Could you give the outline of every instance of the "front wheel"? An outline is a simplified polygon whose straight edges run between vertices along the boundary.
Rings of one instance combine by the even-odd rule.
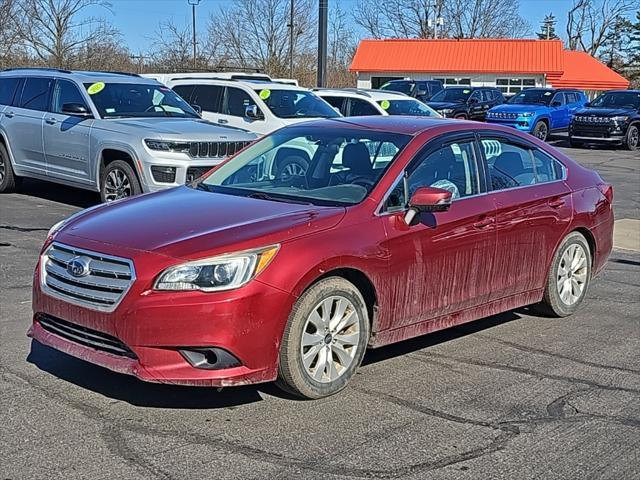
[[[311,399],[321,398],[337,393],[345,387],[363,359],[369,336],[369,323],[366,305],[358,289],[351,283],[341,277],[331,277],[320,281],[307,290],[295,304],[284,332],[280,353],[277,385],[296,396]]]
[[[562,242],[555,254],[550,268],[545,289],[543,300],[537,309],[546,314],[557,317],[563,317],[573,314],[584,300],[591,278],[592,259],[589,246],[584,236],[577,232],[571,232]]]
[[[10,193],[14,191],[19,184],[20,178],[15,175],[8,153],[4,145],[0,144],[0,193]]]
[[[538,121],[535,125],[533,132],[533,135],[539,139],[545,142],[548,136],[548,128],[547,124],[543,121]]]
[[[637,125],[633,125],[628,128],[627,134],[625,140],[625,145],[628,150],[635,151],[640,149],[640,129]]]
[[[142,190],[139,181],[135,172],[127,162],[122,160],[116,160],[109,163],[104,169],[102,173],[100,187],[100,193],[102,202],[110,202],[140,194]]]

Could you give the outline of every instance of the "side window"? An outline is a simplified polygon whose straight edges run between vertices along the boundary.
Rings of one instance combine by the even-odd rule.
[[[565,94],[566,102],[569,104],[575,103],[578,101],[576,93],[572,92],[566,92]]]
[[[534,166],[530,150],[517,145],[512,144],[505,140],[483,139],[481,143],[488,163],[490,183],[493,190],[499,190],[534,184],[536,183],[536,178]]]
[[[344,97],[336,97],[332,96],[328,97],[323,95],[322,99],[328,103],[333,107],[339,109],[340,112],[344,115],[346,114],[346,110],[343,106],[345,102],[344,101]]]
[[[409,198],[420,187],[430,186],[450,190],[454,199],[462,198],[479,193],[479,182],[477,164],[472,140],[467,142],[455,143],[444,146],[425,157],[408,177],[408,186]]]
[[[494,97],[493,96],[493,92],[490,90],[484,90],[482,93],[482,97],[484,102],[489,102],[493,101]]]
[[[563,175],[563,167],[561,163],[547,154],[539,150],[534,150],[533,153],[535,173],[536,173],[536,183],[543,183],[562,179]]]
[[[193,85],[193,90],[191,94],[191,98],[187,100],[190,104],[194,104],[200,106],[204,112],[220,113],[224,88],[223,86],[209,85]]]
[[[248,93],[238,88],[231,87],[227,87],[227,93],[226,104],[222,113],[233,116],[241,117],[245,116],[246,107],[250,105],[255,105],[255,102],[251,98]]]
[[[350,116],[380,115],[379,111],[372,105],[366,101],[360,99],[354,98],[350,98]]]
[[[561,106],[565,104],[564,94],[562,93],[557,93],[553,98],[550,103],[551,104],[553,105],[555,103],[560,105]]]
[[[86,103],[77,86],[71,82],[63,80],[58,80],[54,91],[52,112],[57,113],[63,113],[63,105],[71,103],[80,104],[86,107]]]
[[[11,105],[19,82],[19,78],[0,78],[0,105]]]
[[[474,91],[470,97],[469,99],[471,100],[474,99],[478,101],[478,102],[482,101],[481,91]]]
[[[18,106],[22,108],[40,111],[46,111],[48,108],[49,96],[51,88],[52,79],[44,78],[36,78],[28,77],[25,81],[20,101]]]
[[[194,91],[194,86],[190,85],[179,85],[174,87],[173,86],[173,91],[183,98],[187,103],[192,104],[196,102],[192,102],[191,98]]]

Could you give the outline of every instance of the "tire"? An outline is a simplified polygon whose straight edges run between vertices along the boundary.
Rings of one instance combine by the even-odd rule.
[[[452,118],[456,119],[461,120],[467,120],[468,118],[466,114],[457,114]]]
[[[14,192],[19,185],[21,179],[15,175],[8,152],[4,146],[5,145],[0,144],[0,193],[9,193]]]
[[[543,300],[536,308],[539,312],[555,317],[565,317],[574,313],[579,307],[587,293],[591,278],[592,259],[589,245],[583,235],[577,232],[571,232],[561,243],[554,256],[548,275]],[[583,259],[573,266],[571,262],[577,262],[579,258]],[[570,296],[579,290],[579,294],[574,297]],[[563,270],[569,273],[563,275]],[[568,297],[565,292],[569,293]]]
[[[130,164],[123,160],[114,160],[103,169],[100,182],[100,195],[102,202],[106,203],[140,194],[142,190],[137,176]]]
[[[294,176],[303,176],[306,174],[309,164],[307,160],[302,157],[294,156],[288,156],[278,167],[278,178],[283,181],[289,179]]]
[[[320,281],[307,290],[294,305],[284,332],[280,349],[277,385],[284,390],[296,396],[309,399],[316,399],[333,395],[345,387],[362,361],[369,338],[369,322],[366,305],[360,292],[353,284],[340,277],[330,277]],[[336,334],[335,327],[344,334]],[[338,318],[340,309],[344,314]],[[347,322],[344,327],[339,324],[343,322]],[[325,322],[329,325],[325,331]],[[328,354],[331,361],[326,361]]]
[[[546,141],[548,137],[549,133],[549,129],[545,121],[539,120],[535,125],[533,132],[532,132],[535,137],[543,141]]]
[[[629,150],[634,151],[640,150],[640,127],[637,125],[631,125],[628,129],[625,138],[624,146]]]

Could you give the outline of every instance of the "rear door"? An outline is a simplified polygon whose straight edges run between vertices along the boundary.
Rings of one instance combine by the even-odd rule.
[[[348,100],[349,104],[348,113],[346,116],[363,116],[380,115],[380,113],[376,107],[367,101],[362,99],[354,98],[349,98]]]
[[[347,107],[348,105],[346,97],[334,96],[322,96],[321,98],[331,105],[333,107],[339,111],[343,116],[347,116]]]
[[[15,95],[13,105],[6,107],[3,113],[3,125],[9,141],[15,163],[19,166],[22,171],[42,175],[46,175],[46,162],[43,144],[43,119],[49,103],[54,79],[42,77],[26,77],[20,92]]]
[[[549,262],[572,217],[571,193],[564,181],[564,168],[561,163],[537,147],[517,137],[492,133],[481,134],[480,143],[488,179],[489,197],[494,201],[497,209],[496,224],[497,255],[493,273],[491,300],[494,300],[543,288]]]
[[[220,117],[223,97],[224,93],[224,87],[217,85],[180,83],[171,88],[191,105],[198,106],[202,111],[202,117],[207,120],[217,123]]]
[[[84,117],[71,115],[63,113],[63,105],[72,103],[84,105],[87,111],[91,111],[87,100],[78,86],[69,80],[57,79],[54,86],[50,110],[45,114],[43,129],[44,144],[47,166],[47,174],[52,177],[67,180],[76,181],[87,184],[95,182],[95,173],[91,167],[90,150],[90,134],[94,121],[93,117]]]
[[[483,102],[483,96],[481,90],[475,90],[471,95],[468,100],[469,108],[469,119],[476,120],[480,120],[484,118],[485,105]]]

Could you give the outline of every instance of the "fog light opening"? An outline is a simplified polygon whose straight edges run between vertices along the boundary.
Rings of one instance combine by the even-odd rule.
[[[184,358],[195,368],[212,370],[216,370],[230,368],[240,366],[241,362],[234,356],[230,353],[223,349],[215,347],[211,347],[209,348],[188,348],[180,349],[179,351]]]

